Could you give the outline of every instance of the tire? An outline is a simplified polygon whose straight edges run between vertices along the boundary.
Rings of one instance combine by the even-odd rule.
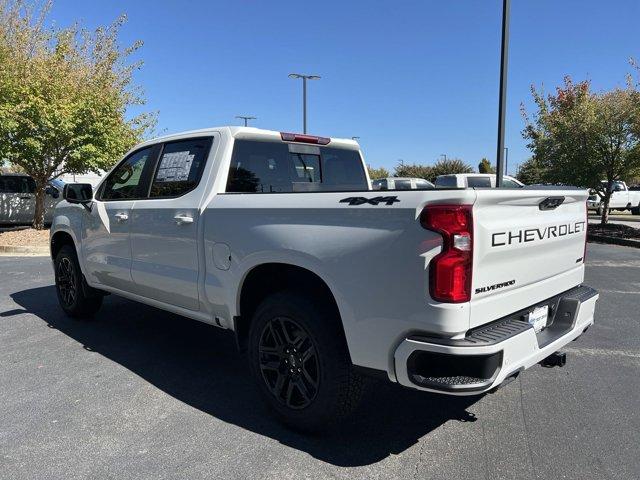
[[[353,411],[359,402],[364,385],[364,378],[355,371],[351,362],[338,315],[321,299],[293,291],[286,291],[270,295],[260,304],[252,318],[249,334],[249,357],[252,373],[267,403],[285,424],[297,430],[308,431],[318,431],[330,428]]]
[[[70,245],[64,245],[57,254],[54,263],[56,290],[60,306],[68,316],[75,318],[91,318],[101,308],[103,297],[99,291],[88,286],[81,271],[78,261],[76,252],[74,247]]]
[[[638,206],[634,207],[631,208],[631,214],[634,215],[640,215],[640,203]]]

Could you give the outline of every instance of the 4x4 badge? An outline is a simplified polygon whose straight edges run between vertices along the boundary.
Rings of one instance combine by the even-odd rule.
[[[366,204],[377,205],[383,203],[389,206],[401,201],[395,196],[386,196],[384,197],[380,196],[372,198],[358,197],[351,197],[340,200],[339,204],[340,203],[347,203],[351,206],[354,206]]]

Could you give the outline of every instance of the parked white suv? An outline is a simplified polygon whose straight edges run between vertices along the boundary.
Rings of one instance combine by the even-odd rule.
[[[16,225],[29,224],[33,222],[35,213],[35,198],[36,184],[33,178],[24,174],[0,174],[0,224],[7,224]],[[58,180],[51,180],[45,191],[44,209],[44,221],[46,225],[51,222],[56,204],[62,200],[62,191],[65,184]]]
[[[352,410],[361,391],[363,374],[375,374],[414,389],[458,395],[486,393],[554,354],[593,324],[597,292],[583,284],[586,223],[585,190],[459,189],[372,191],[358,144],[354,141],[236,127],[219,127],[163,137],[138,145],[121,160],[93,192],[89,184],[68,185],[51,229],[51,246],[59,304],[70,316],[90,316],[98,310],[106,291],[235,332],[239,347],[247,352],[252,372],[266,401],[288,424],[307,429],[322,428],[337,421]]]

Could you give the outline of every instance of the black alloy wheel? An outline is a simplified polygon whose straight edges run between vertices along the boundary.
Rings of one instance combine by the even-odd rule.
[[[56,279],[61,301],[66,307],[70,308],[75,304],[78,290],[77,279],[75,272],[75,267],[69,258],[63,256],[58,263]]]
[[[320,364],[318,360],[317,350],[310,336],[301,325],[289,318],[279,316],[272,319],[266,323],[261,333],[259,344],[259,363],[262,377],[272,395],[283,405],[292,409],[303,409],[312,403],[318,393],[320,382]]]

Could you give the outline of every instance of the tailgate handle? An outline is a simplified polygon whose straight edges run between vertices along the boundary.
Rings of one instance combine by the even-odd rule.
[[[552,210],[558,207],[564,202],[565,198],[564,196],[552,196],[547,198],[540,202],[539,206],[539,210],[543,211],[548,210]]]

